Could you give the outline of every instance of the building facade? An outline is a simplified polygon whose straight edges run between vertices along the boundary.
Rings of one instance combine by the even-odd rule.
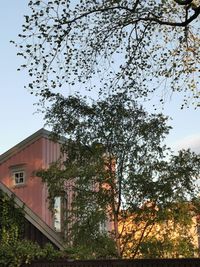
[[[55,217],[49,209],[47,185],[42,182],[41,178],[37,177],[36,172],[42,169],[47,169],[51,163],[59,159],[61,154],[60,148],[60,144],[53,142],[50,138],[50,132],[44,129],[39,130],[0,156],[0,182],[8,188],[12,192],[23,202],[49,226],[54,230],[55,224]]]

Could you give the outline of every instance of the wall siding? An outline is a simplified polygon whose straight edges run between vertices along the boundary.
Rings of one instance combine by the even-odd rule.
[[[34,140],[22,149],[18,150],[4,161],[0,165],[0,181],[8,187],[12,191],[34,212],[46,223],[51,227],[53,226],[53,220],[51,212],[49,210],[49,206],[47,198],[48,196],[48,192],[47,187],[35,173],[37,170],[49,168],[48,167],[50,164],[58,159],[60,155],[60,145],[50,140],[46,137],[41,137],[37,138],[39,139]],[[20,165],[23,164],[25,169],[26,175],[26,181],[25,185],[14,186],[13,182],[12,173],[12,168],[15,166]]]

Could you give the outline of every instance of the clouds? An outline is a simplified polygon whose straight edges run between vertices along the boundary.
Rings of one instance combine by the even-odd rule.
[[[174,150],[186,149],[190,148],[193,151],[197,153],[200,153],[200,132],[199,134],[195,134],[184,137],[184,138],[179,140],[175,143],[173,145]]]

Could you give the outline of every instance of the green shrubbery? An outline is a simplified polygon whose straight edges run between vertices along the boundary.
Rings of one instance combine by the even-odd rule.
[[[23,214],[23,209],[17,208],[15,207],[13,198],[9,198],[7,195],[0,191],[0,267],[17,267],[21,266],[21,264],[25,263],[29,263],[34,260],[40,259],[44,259],[53,260],[57,258],[62,258],[62,252],[55,250],[51,244],[47,244],[43,249],[36,243],[30,242],[32,241],[22,239],[24,226],[23,226],[25,222]]]
[[[18,267],[22,265],[20,264],[26,263],[30,263],[34,260],[40,259],[44,259],[53,260],[61,257],[62,252],[58,251],[55,250],[51,244],[47,244],[42,250],[39,245],[30,241],[26,240],[17,240],[13,243],[10,243],[0,242],[0,266],[3,267]]]

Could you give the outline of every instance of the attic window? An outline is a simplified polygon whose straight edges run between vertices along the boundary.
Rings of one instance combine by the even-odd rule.
[[[14,165],[9,167],[10,171],[10,175],[12,179],[12,182],[13,186],[18,186],[25,185],[26,179],[26,164],[21,164],[17,165]]]
[[[23,185],[25,182],[25,173],[22,169],[22,171],[13,171],[14,184],[17,185]]]

